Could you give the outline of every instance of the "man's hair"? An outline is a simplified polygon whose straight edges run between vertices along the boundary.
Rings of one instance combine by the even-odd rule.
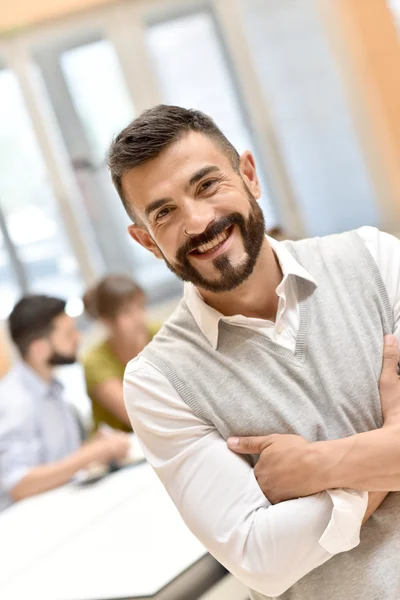
[[[48,336],[52,332],[54,319],[64,313],[66,304],[64,300],[44,295],[29,295],[24,297],[16,304],[11,313],[8,320],[10,334],[13,341],[19,350],[22,356],[26,355],[32,342],[38,339]]]
[[[108,163],[113,183],[121,199],[126,211],[133,221],[138,222],[134,210],[129,204],[123,192],[122,177],[126,172],[155,158],[167,147],[191,131],[199,132],[215,139],[229,158],[234,169],[239,172],[240,157],[237,151],[210,117],[199,111],[176,106],[158,105],[144,112],[132,122],[114,139],[109,150]]]
[[[127,305],[139,299],[145,299],[145,295],[143,291],[135,282],[131,277],[121,274],[111,274],[103,278],[88,289],[84,295],[83,300],[86,313],[93,318],[115,319]]]

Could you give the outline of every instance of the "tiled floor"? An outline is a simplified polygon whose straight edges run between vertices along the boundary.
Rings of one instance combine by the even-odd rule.
[[[228,575],[216,586],[213,589],[213,590],[202,596],[200,600],[248,600],[248,590],[237,580],[232,576]]]

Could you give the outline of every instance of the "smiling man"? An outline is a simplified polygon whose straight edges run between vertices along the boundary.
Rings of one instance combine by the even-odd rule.
[[[398,600],[400,588],[398,557],[400,553],[400,495],[386,492],[400,489],[400,391],[396,369],[398,354],[396,339],[390,334],[397,330],[400,314],[400,241],[373,228],[299,242],[276,242],[265,235],[264,217],[257,201],[261,194],[254,159],[248,150],[240,156],[210,118],[197,111],[160,105],[142,114],[117,136],[110,150],[109,161],[112,178],[132,222],[129,235],[168,265],[185,283],[184,297],[167,323],[140,356],[128,365],[125,376],[125,400],[131,420],[145,453],[191,530],[218,560],[252,589],[253,599],[280,597],[286,600],[373,599]],[[381,380],[383,341],[387,334]]]

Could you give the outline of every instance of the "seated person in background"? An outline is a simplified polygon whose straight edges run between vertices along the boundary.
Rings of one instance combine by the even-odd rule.
[[[79,336],[73,321],[65,312],[65,301],[47,296],[35,295],[25,297],[16,304],[9,318],[9,326],[12,339],[21,353],[22,360],[0,381],[0,511],[15,501],[65,484],[80,470],[95,462],[104,464],[125,458],[129,449],[129,436],[120,432],[96,437],[91,441],[81,444],[78,424],[63,396],[62,386],[54,377],[54,366],[75,363]]]
[[[92,402],[93,416],[95,431],[103,422],[116,430],[131,431],[131,426],[125,407],[123,396],[123,377],[126,364],[141,352],[157,331],[157,327],[147,324],[145,306],[145,294],[130,277],[123,275],[109,275],[87,291],[83,300],[88,315],[99,320],[107,329],[107,339],[91,349],[83,358],[83,364],[88,395]]]

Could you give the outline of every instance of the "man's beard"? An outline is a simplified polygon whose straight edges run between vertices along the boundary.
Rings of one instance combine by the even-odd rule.
[[[53,350],[53,352],[51,356],[50,356],[48,360],[48,364],[52,366],[64,366],[71,365],[75,363],[76,363],[77,359],[76,355],[66,355]]]
[[[205,232],[198,236],[189,238],[187,243],[177,251],[175,263],[171,263],[164,259],[168,268],[183,281],[190,282],[196,286],[214,293],[228,292],[236,288],[249,278],[253,271],[260,253],[265,236],[265,222],[261,207],[245,185],[250,205],[250,214],[246,220],[239,212],[234,212],[212,224]],[[190,262],[188,254],[199,246],[209,242],[231,226],[237,226],[241,234],[246,255],[244,263],[235,267],[227,256],[223,255],[217,257],[212,261],[214,266],[220,274],[220,279],[206,279]]]

